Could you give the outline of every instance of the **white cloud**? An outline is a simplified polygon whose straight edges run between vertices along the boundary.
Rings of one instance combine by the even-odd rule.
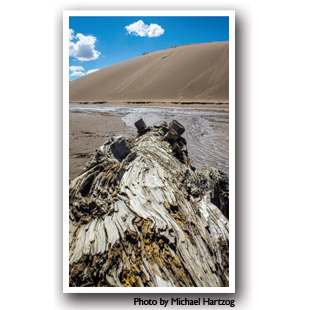
[[[125,28],[129,34],[134,34],[132,35],[144,37],[146,36],[149,37],[158,37],[164,34],[164,30],[160,25],[156,24],[152,24],[148,25],[146,24],[141,20],[127,26],[125,26]]]
[[[79,60],[81,61],[85,61],[94,60],[98,58],[101,53],[99,51],[95,50],[95,43],[97,40],[95,36],[89,35],[86,36],[80,33],[75,34],[74,36],[74,31],[73,29],[69,29],[69,56],[74,57]],[[77,40],[77,42],[72,42],[73,40]]]
[[[156,37],[160,36],[164,34],[164,29],[160,26],[157,24],[150,24],[149,28],[148,29],[148,36],[151,37]]]
[[[71,71],[84,71],[84,68],[81,66],[70,66],[69,69]]]
[[[88,71],[87,70],[86,75],[87,75],[97,71],[101,69],[93,69]]]
[[[73,40],[75,38],[74,34],[74,30],[73,29],[69,29],[69,42]]]
[[[83,72],[79,71],[75,71],[71,73],[70,76],[83,76],[86,74]]]
[[[93,69],[89,70],[85,73],[84,71],[83,73],[84,69],[82,66],[70,66],[69,69],[71,72],[70,76],[84,76],[90,74],[99,70],[101,69]]]

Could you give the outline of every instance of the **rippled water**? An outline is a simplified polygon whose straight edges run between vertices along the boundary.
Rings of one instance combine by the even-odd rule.
[[[208,164],[220,169],[229,175],[229,114],[228,108],[192,107],[150,107],[94,106],[70,106],[70,112],[100,113],[106,115],[112,114],[121,116],[125,124],[130,127],[134,127],[134,122],[142,117],[146,124],[150,126],[163,121],[168,121],[175,119],[181,123],[186,129],[184,135],[188,144],[189,157],[191,158],[192,165],[199,169],[204,165]]]

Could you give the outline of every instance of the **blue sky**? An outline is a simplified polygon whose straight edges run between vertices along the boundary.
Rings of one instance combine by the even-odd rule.
[[[76,16],[69,19],[70,36],[69,41],[69,69],[70,81],[97,70],[141,55],[146,52],[151,52],[185,44],[198,43],[203,43],[213,41],[229,41],[229,17],[223,17],[149,17],[134,16],[126,17],[90,17]]]

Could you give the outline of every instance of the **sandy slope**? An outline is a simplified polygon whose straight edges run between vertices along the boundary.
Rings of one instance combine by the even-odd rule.
[[[115,100],[126,101],[153,101],[157,100],[168,101],[194,101],[217,102],[228,102],[229,86],[229,42],[214,42],[212,43],[195,44],[177,47],[150,53],[103,69],[86,76],[80,78],[70,83],[70,102],[87,101],[111,101]]]

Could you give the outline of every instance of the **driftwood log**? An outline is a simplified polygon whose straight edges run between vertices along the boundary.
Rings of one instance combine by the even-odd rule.
[[[199,173],[191,166],[186,147],[186,140],[181,136],[185,128],[174,120],[168,125],[165,121],[157,126],[147,127],[142,120],[135,124],[139,132],[137,137],[127,140],[121,137],[112,138],[100,147],[93,158],[89,161],[79,176],[70,182],[69,191],[70,210],[69,279],[70,286],[86,286],[107,287],[136,286],[142,287],[161,286],[195,286],[216,287],[229,285],[229,188],[227,175],[207,165]]]

